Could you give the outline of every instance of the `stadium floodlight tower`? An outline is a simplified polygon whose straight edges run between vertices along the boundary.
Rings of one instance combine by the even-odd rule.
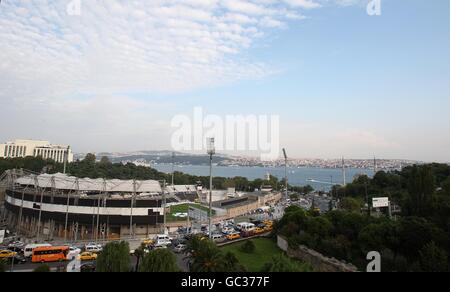
[[[207,141],[207,154],[209,155],[210,159],[210,176],[209,197],[209,236],[211,240],[212,238],[212,191],[213,183],[212,170],[213,156],[216,152],[215,147],[215,139],[213,138],[208,138]]]
[[[286,202],[288,199],[288,174],[287,169],[288,161],[288,157],[286,151],[285,147],[284,149],[283,147],[283,153],[285,161],[285,186]]]
[[[171,159],[172,157],[172,188],[175,189],[174,186],[174,175],[175,171],[174,170],[175,156],[175,152],[172,152]]]

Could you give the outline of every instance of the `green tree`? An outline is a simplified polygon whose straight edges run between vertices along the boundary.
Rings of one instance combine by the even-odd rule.
[[[348,197],[344,197],[339,203],[339,208],[346,211],[351,212],[360,213],[363,205],[362,201],[360,199]]]
[[[170,250],[164,249],[158,249],[151,252],[145,255],[140,266],[139,271],[142,272],[179,272],[180,270],[177,265],[176,256]]]
[[[106,245],[97,260],[97,272],[130,272],[130,253],[129,244],[126,242],[111,242]]]
[[[420,254],[420,265],[421,269],[425,272],[446,272],[449,270],[448,261],[448,256],[446,251],[438,247],[434,242],[430,242],[421,249]]]
[[[84,162],[90,164],[95,164],[96,160],[96,156],[94,154],[90,153],[88,153],[85,157],[83,161]]]
[[[46,273],[50,272],[50,267],[47,265],[40,265],[40,266],[34,269],[33,272],[38,273]]]
[[[424,216],[429,215],[432,209],[433,197],[435,190],[435,179],[431,170],[430,166],[424,165],[426,166],[414,166],[411,170],[411,172],[408,183],[409,201],[408,203],[409,215],[418,216]]]
[[[262,269],[261,272],[269,273],[278,272],[311,272],[312,268],[308,265],[304,263],[297,262],[290,259],[283,254],[279,254],[281,255],[275,256],[273,257],[271,261],[265,264]]]
[[[224,256],[225,267],[225,271],[228,272],[246,272],[246,268],[241,264],[240,263],[237,257],[233,253],[229,252],[227,252]]]
[[[224,259],[224,255],[215,244],[215,243],[210,240],[203,237],[195,236],[189,241],[187,250],[191,251],[190,252],[190,268],[191,272],[225,272],[227,267],[227,263]]]
[[[134,255],[136,258],[137,259],[135,269],[136,272],[139,271],[139,267],[140,265],[141,259],[143,259],[145,255],[145,249],[147,248],[145,244],[141,244],[141,246],[134,251]]]
[[[111,163],[110,159],[106,156],[103,156],[101,159],[99,164],[105,166],[107,166],[111,164]]]

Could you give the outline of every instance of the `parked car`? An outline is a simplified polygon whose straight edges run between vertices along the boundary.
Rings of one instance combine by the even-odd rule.
[[[22,248],[26,245],[23,242],[19,241],[15,241],[8,244],[8,249],[17,248]]]
[[[256,227],[254,231],[252,232],[256,235],[259,235],[265,233],[266,231],[265,229],[260,227]]]
[[[80,260],[83,261],[95,261],[97,259],[98,255],[96,253],[92,252],[84,252],[80,254]]]
[[[90,252],[97,253],[101,252],[103,249],[102,245],[95,243],[90,243],[86,245],[84,249],[86,252]]]
[[[18,253],[13,251],[7,250],[1,250],[0,253],[0,259],[5,259],[16,256],[17,254]]]
[[[232,233],[228,235],[227,234],[227,239],[231,241],[232,240],[240,239],[241,237],[242,236],[238,233]]]
[[[71,260],[77,256],[81,253],[81,249],[77,247],[72,246],[70,247],[69,248],[69,252],[66,259]]]
[[[154,244],[155,242],[155,240],[151,239],[146,239],[142,241],[142,244],[146,245],[144,246],[149,246]]]
[[[214,234],[212,234],[212,240],[219,240],[223,238],[223,235],[218,233]]]
[[[96,265],[93,263],[88,263],[81,265],[80,270],[80,272],[95,272],[96,270]]]
[[[187,247],[185,244],[181,244],[177,245],[174,249],[174,252],[177,253],[181,253],[185,251]]]

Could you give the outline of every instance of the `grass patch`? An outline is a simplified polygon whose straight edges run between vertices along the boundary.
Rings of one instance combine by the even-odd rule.
[[[278,255],[284,252],[280,249],[279,249],[276,243],[270,239],[261,238],[251,240],[255,246],[255,251],[252,253],[246,253],[241,250],[242,245],[246,242],[240,242],[235,244],[227,245],[221,248],[223,252],[230,252],[234,254],[239,260],[242,265],[246,267],[249,272],[260,272],[262,268],[266,263],[271,261],[273,256]]]
[[[167,221],[170,222],[185,221],[188,219],[186,218],[175,217],[174,214],[179,213],[188,213],[188,209],[190,205],[191,206],[201,210],[209,212],[209,208],[205,206],[197,204],[184,204],[180,205],[170,206],[170,212],[167,216]],[[214,216],[216,212],[212,209],[212,215]]]

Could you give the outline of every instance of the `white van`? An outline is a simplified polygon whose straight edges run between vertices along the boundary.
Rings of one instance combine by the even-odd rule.
[[[222,233],[227,235],[232,233],[236,231],[235,230],[232,226],[226,226],[222,228]]]
[[[256,227],[254,224],[250,223],[239,223],[238,225],[237,223],[237,228],[241,231],[245,232],[254,231]]]
[[[162,246],[160,245],[166,246],[171,244],[172,243],[172,239],[167,235],[157,235],[156,238],[155,243],[156,241],[155,246]]]
[[[53,245],[49,244],[29,244],[25,246],[24,251],[24,257],[31,257],[34,249],[42,247],[50,247]]]

